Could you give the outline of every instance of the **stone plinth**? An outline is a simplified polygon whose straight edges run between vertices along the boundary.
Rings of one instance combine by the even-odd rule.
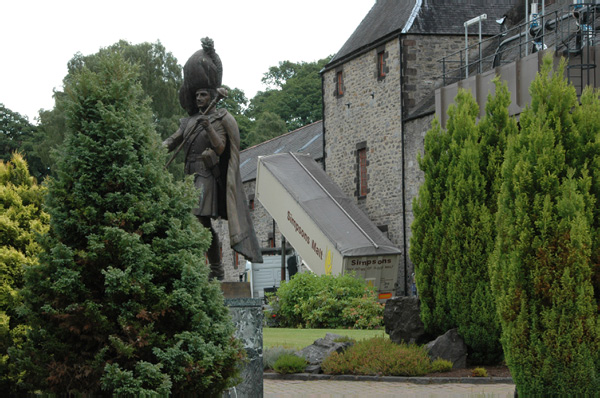
[[[235,391],[232,389],[224,394],[225,397],[236,397],[240,398],[245,397],[263,397],[263,359],[262,355],[263,339],[262,327],[263,321],[262,302],[260,298],[226,298],[225,303],[229,308],[232,319],[236,327],[235,336],[240,339],[247,353],[247,361],[244,368],[241,372],[242,382],[235,387]]]

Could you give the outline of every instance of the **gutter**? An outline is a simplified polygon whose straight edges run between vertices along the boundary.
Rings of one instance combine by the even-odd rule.
[[[398,34],[399,52],[400,90],[401,118],[401,160],[402,170],[401,174],[402,186],[402,213],[403,245],[404,278],[404,296],[409,296],[408,285],[408,264],[407,241],[406,212],[406,194],[405,171],[405,124],[403,115],[404,111],[404,102],[403,89],[404,81],[403,76],[402,37],[402,33]]]
[[[322,156],[322,160],[323,170],[326,171],[326,162],[327,158],[326,147],[326,133],[325,102],[325,91],[324,73],[323,75],[324,70],[320,71],[321,77],[321,87],[322,97],[321,95],[322,103]]]

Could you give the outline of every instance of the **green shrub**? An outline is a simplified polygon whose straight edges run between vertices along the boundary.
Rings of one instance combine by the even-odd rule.
[[[306,359],[293,354],[282,354],[277,360],[274,364],[273,369],[277,372],[282,374],[299,373],[303,372],[307,365]]]
[[[276,347],[265,348],[263,352],[263,369],[274,369],[274,365],[277,360],[283,355],[293,355],[295,352],[295,350],[282,347],[278,346],[274,346]]]
[[[481,367],[477,367],[473,369],[471,373],[473,377],[488,377],[488,373],[486,369]]]
[[[348,336],[342,336],[340,337],[336,338],[335,337],[334,342],[347,342],[356,343],[356,340]]]
[[[431,365],[431,372],[434,373],[446,372],[451,371],[453,367],[453,363],[450,361],[439,358],[435,360],[434,360]]]
[[[198,395],[215,396],[234,383],[244,351],[234,334],[234,327],[218,283],[209,280],[204,255],[210,243],[210,234],[191,213],[199,195],[190,181],[176,183],[164,169],[166,154],[153,127],[153,115],[138,80],[136,69],[117,55],[99,57],[96,73],[83,66],[64,86],[69,98],[67,111],[69,131],[57,165],[57,178],[49,181],[46,208],[51,217],[51,229],[43,240],[39,263],[28,268],[25,277],[23,312],[31,329],[22,349],[14,353],[22,369],[27,371],[25,381],[29,390],[68,395],[96,396],[160,394],[178,396],[193,392]]]
[[[329,328],[359,328],[370,329],[382,327],[383,306],[377,302],[373,288],[367,286],[363,279],[357,278],[351,275],[332,276],[328,275],[317,276],[311,273],[296,274],[292,280],[281,284],[274,297],[270,299],[269,303],[272,309],[272,313],[276,314],[279,326],[286,327]]]
[[[329,374],[383,375],[400,376],[421,376],[431,372],[431,361],[424,346],[397,344],[388,339],[380,337],[360,341],[342,353],[334,352],[324,360],[321,366],[324,373]]]
[[[357,329],[365,329],[369,330],[378,329],[383,326],[383,314],[385,306],[381,303],[375,300],[372,294],[367,293],[360,297],[354,298],[350,300],[349,305],[342,310],[342,317],[345,322],[352,323],[352,328]]]
[[[45,234],[49,227],[49,216],[42,209],[43,196],[45,192],[44,188],[36,183],[35,179],[30,176],[27,163],[21,155],[14,153],[8,162],[0,161],[0,308],[0,391],[16,393],[15,387],[21,377],[14,363],[11,359],[8,351],[11,346],[20,348],[25,337],[27,326],[17,317],[17,309],[21,302],[19,291],[23,286],[25,268],[37,263],[37,255],[41,249],[40,245],[35,241],[36,234]]]

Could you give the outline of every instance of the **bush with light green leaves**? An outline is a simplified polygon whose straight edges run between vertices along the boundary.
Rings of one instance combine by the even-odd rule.
[[[0,161],[0,307],[0,391],[16,393],[15,387],[18,383],[21,376],[15,366],[9,355],[8,350],[11,346],[20,347],[25,336],[26,326],[18,316],[17,309],[21,302],[19,291],[23,286],[23,276],[26,267],[34,265],[37,261],[37,255],[40,251],[40,246],[36,241],[36,236],[45,234],[48,230],[49,216],[42,209],[42,205],[45,189],[37,183],[34,177],[30,176],[26,160],[19,153],[14,153],[9,162]]]

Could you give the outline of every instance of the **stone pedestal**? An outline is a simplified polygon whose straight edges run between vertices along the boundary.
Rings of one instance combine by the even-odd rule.
[[[262,326],[263,322],[262,301],[260,298],[226,298],[225,303],[229,308],[236,330],[235,336],[240,339],[247,353],[247,361],[244,368],[241,372],[242,382],[235,387],[225,393],[223,397],[239,397],[259,398],[263,397],[263,359],[262,355],[263,339]]]

